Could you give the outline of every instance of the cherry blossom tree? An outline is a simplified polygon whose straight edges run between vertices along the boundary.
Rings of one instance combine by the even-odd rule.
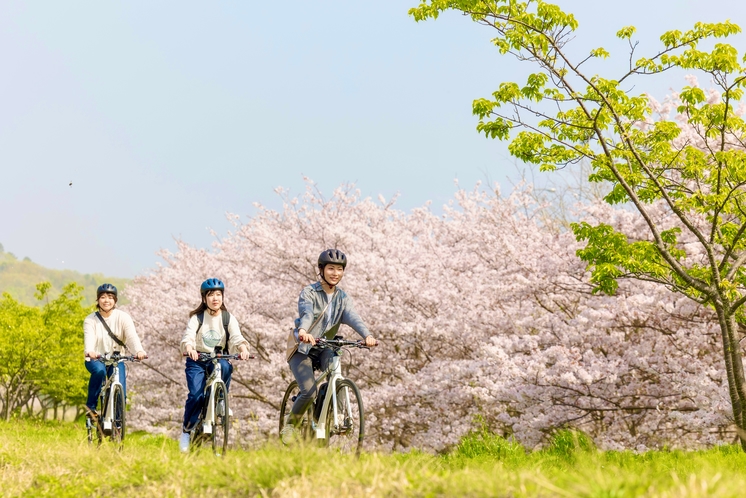
[[[235,229],[206,252],[179,241],[176,253],[162,252],[165,263],[128,286],[129,308],[150,356],[146,365],[130,369],[131,424],[135,427],[174,434],[179,430],[186,389],[178,346],[190,310],[199,303],[199,283],[214,275],[226,281],[226,306],[237,318],[258,359],[237,364],[231,391],[235,416],[234,441],[248,446],[276,436],[281,397],[292,376],[284,359],[285,340],[295,318],[299,289],[316,279],[316,257],[324,247],[340,247],[350,260],[342,285],[382,345],[370,351],[357,351],[343,359],[345,373],[361,386],[366,408],[366,444],[370,448],[444,450],[481,424],[532,447],[541,444],[552,431],[565,427],[581,427],[605,447],[655,447],[659,445],[706,445],[724,441],[734,434],[725,413],[727,394],[717,352],[716,323],[710,310],[653,284],[623,282],[614,296],[594,294],[590,274],[575,253],[581,247],[572,234],[547,225],[528,184],[506,195],[477,186],[472,191],[458,190],[452,202],[437,215],[427,205],[404,214],[391,201],[362,199],[352,186],[340,187],[328,200],[310,184],[301,199],[279,190],[284,205],[280,212],[257,205],[257,214],[244,221],[230,214]],[[643,234],[645,227],[627,211],[612,211],[604,204],[588,204],[576,215],[590,223],[613,216],[615,227]]]
[[[637,56],[633,26],[621,28],[616,36],[630,42],[629,67],[613,79],[586,71],[588,61],[611,55],[602,47],[586,51],[587,56],[576,60],[570,45],[579,26],[574,16],[542,0],[519,2],[508,0],[426,0],[409,12],[417,20],[434,19],[449,9],[467,15],[477,23],[494,29],[493,43],[501,54],[508,54],[536,69],[523,84],[503,82],[491,97],[474,100],[473,111],[480,119],[477,129],[489,137],[510,141],[510,154],[543,170],[552,170],[586,159],[593,169],[590,179],[610,182],[612,187],[606,198],[608,204],[630,206],[645,226],[644,234],[616,228],[605,219],[572,225],[575,236],[586,244],[577,253],[589,266],[594,289],[609,294],[617,293],[620,279],[628,278],[657,283],[713,310],[719,327],[721,354],[726,373],[733,420],[738,428],[742,448],[746,451],[746,389],[739,329],[746,323],[743,306],[746,299],[744,183],[746,176],[746,151],[743,136],[746,124],[738,112],[743,95],[746,72],[734,47],[716,41],[741,31],[732,23],[696,23],[692,30],[665,32],[660,38],[662,45],[648,56]],[[661,113],[649,96],[631,93],[645,78],[660,77],[673,68],[709,77],[716,90],[708,93],[695,84],[686,85],[677,95],[676,120]],[[710,51],[700,48],[711,43]]]

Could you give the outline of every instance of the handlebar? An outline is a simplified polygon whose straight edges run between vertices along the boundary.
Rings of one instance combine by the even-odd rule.
[[[150,358],[146,355],[142,360],[138,359],[136,355],[121,355],[118,353],[112,353],[99,356],[95,358],[90,357],[87,352],[85,355],[86,358],[90,358],[95,361],[100,361],[104,362],[109,361],[115,362],[113,361],[121,362],[126,361],[139,362],[145,359]]]
[[[321,348],[328,347],[339,349],[345,347],[351,347],[363,349],[370,349],[371,347],[366,345],[365,341],[361,340],[354,340],[356,341],[341,339],[336,339],[316,338],[316,346]],[[373,347],[377,346],[379,344],[377,340],[376,343]]]
[[[216,359],[230,359],[241,360],[239,353],[234,354],[210,353],[198,352],[198,361],[206,361]],[[257,358],[253,355],[249,355],[248,359],[254,359]],[[183,353],[182,356],[187,357],[189,356],[189,353]]]

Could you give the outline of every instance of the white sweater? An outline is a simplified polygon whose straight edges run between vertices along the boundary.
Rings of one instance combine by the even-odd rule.
[[[114,351],[121,351],[123,348],[112,339],[104,326],[94,312],[89,315],[85,318],[83,326],[84,332],[84,342],[85,352],[94,351],[102,355],[111,353]],[[134,354],[143,351],[142,345],[135,329],[134,323],[131,317],[126,313],[117,309],[113,309],[109,317],[104,319],[115,336],[126,345],[127,349]]]
[[[180,349],[182,353],[186,353],[186,345],[190,345],[191,347],[199,352],[212,353],[217,346],[225,348],[225,334],[222,321],[222,313],[213,316],[205,310],[203,323],[200,329],[197,315],[192,316],[188,323],[180,345]],[[248,342],[241,334],[237,320],[233,315],[230,315],[230,320],[228,326],[229,336],[230,334],[229,349],[230,353],[236,353],[240,344],[244,344],[248,347]]]

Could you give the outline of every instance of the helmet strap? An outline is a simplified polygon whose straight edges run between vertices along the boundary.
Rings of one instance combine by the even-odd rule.
[[[324,275],[324,269],[326,265],[322,266],[324,267],[319,267],[320,272],[320,276],[323,281],[332,289],[332,292],[335,288],[335,286],[329,283],[326,279]]]

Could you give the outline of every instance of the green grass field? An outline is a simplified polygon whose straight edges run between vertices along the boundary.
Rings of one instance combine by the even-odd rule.
[[[218,459],[207,449],[185,455],[179,453],[176,440],[144,434],[129,434],[121,453],[109,443],[99,448],[89,446],[81,423],[0,422],[0,493],[4,496],[244,496],[279,497],[332,496],[336,498],[364,496],[393,496],[606,497],[733,497],[746,495],[746,456],[738,447],[728,446],[701,452],[660,451],[637,454],[629,452],[597,452],[569,433],[559,434],[551,448],[527,454],[519,445],[488,435],[473,435],[448,454],[436,456],[413,452],[405,454],[364,453],[360,459],[334,454],[324,449],[306,447],[290,449],[269,443],[257,450],[232,449],[225,458]]]

